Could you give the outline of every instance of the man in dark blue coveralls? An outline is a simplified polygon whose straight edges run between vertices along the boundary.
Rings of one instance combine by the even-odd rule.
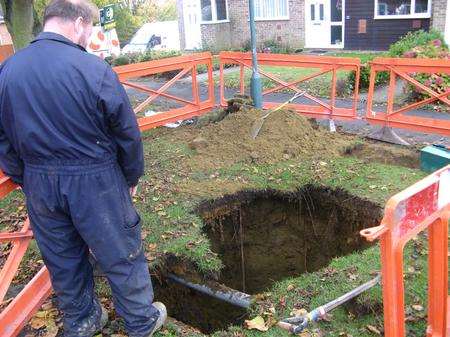
[[[44,31],[26,48],[19,51],[0,66],[0,168],[22,188],[26,196],[27,206],[35,237],[51,277],[53,288],[64,316],[64,328],[66,337],[91,337],[106,324],[107,314],[96,299],[94,292],[93,270],[88,260],[91,251],[108,280],[112,289],[116,311],[124,318],[129,337],[151,337],[163,324],[167,315],[163,303],[153,303],[153,290],[141,240],[140,219],[133,205],[130,193],[137,185],[144,168],[143,148],[135,116],[125,92],[113,70],[101,59],[87,53],[85,49],[96,11],[88,0],[53,0],[45,10]]]

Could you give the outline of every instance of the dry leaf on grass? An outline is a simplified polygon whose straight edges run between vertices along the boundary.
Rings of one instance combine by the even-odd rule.
[[[367,325],[366,327],[369,331],[378,335],[381,335],[381,331],[376,327],[371,325]]]
[[[254,319],[250,320],[245,320],[245,322],[244,323],[246,328],[250,330],[255,329],[263,332],[268,331],[269,328],[266,325],[263,317],[259,316],[256,316]]]
[[[302,317],[307,315],[308,313],[308,311],[302,308],[303,309],[293,309],[290,314],[291,316],[298,317]]]

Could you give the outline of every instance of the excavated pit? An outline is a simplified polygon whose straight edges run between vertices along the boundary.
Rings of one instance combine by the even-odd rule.
[[[245,191],[216,200],[205,202],[197,209],[205,223],[205,232],[210,239],[213,251],[219,255],[225,266],[216,280],[225,286],[250,294],[256,294],[268,290],[274,282],[306,272],[313,272],[328,265],[334,257],[343,256],[367,247],[367,243],[358,235],[361,229],[376,225],[381,220],[382,210],[378,205],[343,191],[309,185],[295,192],[287,193],[272,190],[260,191]],[[245,317],[246,310],[219,301],[167,280],[156,287],[156,297],[167,302],[170,314],[177,319],[208,333],[223,329],[232,324],[240,324]]]

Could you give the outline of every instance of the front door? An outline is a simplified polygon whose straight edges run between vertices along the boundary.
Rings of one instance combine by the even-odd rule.
[[[344,44],[343,38],[344,34],[344,22],[343,18],[344,8],[344,0],[306,0],[305,5],[305,44],[306,48],[343,48]]]
[[[185,49],[192,50],[201,48],[202,43],[201,42],[200,14],[200,0],[183,0],[184,25],[186,46],[185,45]]]

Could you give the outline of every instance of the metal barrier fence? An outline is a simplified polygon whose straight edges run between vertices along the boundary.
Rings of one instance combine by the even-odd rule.
[[[405,337],[405,313],[403,259],[404,248],[407,243],[420,232],[428,230],[429,253],[428,282],[428,320],[427,337],[450,337],[450,322],[448,321],[450,297],[448,297],[448,227],[450,219],[450,165],[422,180],[391,198],[386,205],[385,214],[380,226],[361,231],[361,235],[371,242],[378,238],[381,242],[381,252],[385,334],[386,337]]]
[[[39,308],[51,292],[51,287],[49,275],[46,268],[44,266],[13,300],[7,306],[0,314],[0,336],[4,337],[17,336],[28,321]],[[0,243],[6,243],[11,242],[12,246],[9,255],[0,271],[0,304],[4,300],[6,293],[18,269],[24,255],[32,238],[32,232],[27,218],[20,231],[12,233],[0,233]],[[7,177],[0,171],[0,199],[2,199],[18,187]]]
[[[168,123],[200,115],[211,110],[215,105],[212,66],[212,56],[209,52],[189,55],[117,67],[114,68],[122,84],[150,95],[135,108],[136,113],[140,113],[160,96],[185,105],[157,113],[151,116],[138,118],[139,126],[142,131]],[[394,197],[388,204],[384,223],[377,229],[362,233],[370,240],[382,236],[383,262],[387,257],[394,260],[396,268],[401,265],[401,250],[411,235],[425,228],[430,228],[433,238],[430,243],[440,255],[432,258],[432,267],[437,276],[432,278],[430,285],[439,290],[430,297],[430,317],[433,329],[442,329],[442,319],[435,314],[444,308],[443,300],[435,299],[439,296],[443,296],[447,278],[446,269],[442,265],[442,243],[439,238],[447,238],[446,228],[443,224],[444,215],[448,219],[448,206],[443,207],[447,213],[437,212],[434,202],[440,203],[435,194],[439,179],[449,174],[443,170]],[[317,105],[293,104],[289,106],[300,113],[316,118],[352,120],[357,118],[356,112],[360,70],[360,59],[325,57],[316,57],[289,55],[259,54],[259,60],[262,65],[303,68],[316,68],[317,72],[294,81],[288,82],[261,70],[262,75],[277,83],[276,87],[265,91],[264,95],[286,89],[296,92],[302,92],[297,84],[331,72],[331,98],[329,103],[306,92],[302,95]],[[367,120],[372,123],[449,135],[450,124],[445,122],[401,115],[408,110],[438,100],[446,104],[450,102],[446,97],[450,93],[439,94],[414,80],[408,73],[412,71],[435,72],[449,72],[450,61],[399,59],[395,61],[377,58],[372,65],[371,83],[369,93],[369,102],[371,107],[374,88],[375,72],[387,70],[391,72],[391,86],[395,84],[395,76],[399,76],[428,93],[432,97],[419,103],[415,103],[396,111],[393,110],[393,93],[389,95],[388,114],[382,114],[368,110]],[[51,293],[50,277],[44,266],[16,297],[0,312],[0,337],[16,337],[27,322]],[[0,272],[0,302],[2,302],[32,237],[32,233],[27,219],[21,230],[13,233],[0,233],[0,243],[12,242],[12,249]],[[392,324],[393,317],[400,319],[404,313],[401,307],[403,297],[394,285],[401,280],[398,268],[394,270],[384,262],[383,267],[385,294],[385,302],[394,305],[385,308],[385,313],[388,337],[399,336],[398,332],[403,331],[401,321]],[[220,90],[221,104],[225,105],[224,84],[224,64],[236,64],[240,66],[240,92],[245,91],[244,72],[245,68],[251,68],[251,54],[232,52],[221,52],[220,57]],[[355,89],[351,108],[336,107],[336,88],[337,74],[339,70],[355,71]],[[131,79],[149,76],[169,71],[179,71],[174,77],[158,89],[153,89]],[[192,86],[192,100],[174,95],[166,91],[187,74],[191,74]],[[201,100],[200,86],[197,80],[197,71],[200,64],[206,67],[208,81],[206,98]],[[0,199],[4,198],[18,187],[0,171]],[[406,204],[410,211],[427,217],[421,218],[406,218],[405,222],[400,223],[393,221]],[[264,106],[269,108],[279,104],[274,102],[266,102]],[[419,222],[418,226],[408,227],[414,221]],[[434,187],[424,186],[432,181]],[[447,196],[450,186],[447,177],[447,184]],[[399,297],[392,298],[392,294]]]
[[[141,130],[145,130],[172,122],[189,118],[200,115],[211,110],[214,106],[215,102],[214,95],[214,84],[212,70],[212,56],[210,52],[175,57],[128,65],[115,67],[114,69],[123,85],[140,91],[149,95],[149,97],[135,107],[135,113],[141,113],[145,108],[159,97],[163,97],[168,100],[184,104],[182,107],[171,109],[151,116],[138,118],[138,122]],[[130,81],[134,78],[149,76],[172,71],[179,71],[176,75],[158,89],[154,89],[139,83]],[[168,89],[187,74],[191,74],[192,90],[192,100],[167,93]],[[202,101],[200,95],[200,88],[197,78],[197,72],[200,65],[206,67],[208,78],[207,97]]]
[[[259,73],[277,84],[276,87],[263,91],[263,96],[286,89],[297,93],[303,93],[302,97],[316,104],[299,103],[287,105],[288,107],[309,117],[331,119],[352,120],[357,118],[357,112],[358,94],[360,71],[360,60],[357,58],[314,56],[275,54],[262,53],[258,55],[258,63],[262,66],[270,66],[312,69],[316,70],[315,72],[293,81],[287,82],[279,77],[259,68]],[[221,105],[226,106],[225,90],[224,69],[224,65],[238,65],[240,68],[240,74],[239,81],[241,94],[245,93],[245,68],[252,69],[252,59],[250,53],[234,52],[222,52],[219,54],[220,62],[220,89]],[[352,107],[347,107],[337,106],[336,84],[338,79],[337,75],[338,71],[355,71],[355,83],[353,93]],[[329,80],[331,84],[330,96],[329,100],[324,99],[313,95],[298,87],[298,85],[306,81],[317,78],[327,74],[331,74]],[[266,100],[263,104],[264,108],[273,108],[281,103],[271,102]]]
[[[407,112],[433,102],[440,102],[450,107],[450,87],[447,87],[445,91],[441,93],[429,86],[424,85],[414,78],[414,74],[422,73],[427,74],[446,74],[450,75],[450,60],[440,59],[418,59],[386,58],[376,58],[371,63],[371,69],[370,84],[368,95],[366,117],[369,123],[390,127],[402,128],[429,133],[436,133],[448,136],[450,135],[450,119],[439,119],[414,115],[408,115]],[[400,78],[424,93],[429,95],[430,97],[417,102],[411,103],[396,109],[394,105],[395,94],[397,78]],[[386,113],[374,111],[373,100],[375,89],[375,81],[377,73],[382,71],[387,71],[390,75]]]

